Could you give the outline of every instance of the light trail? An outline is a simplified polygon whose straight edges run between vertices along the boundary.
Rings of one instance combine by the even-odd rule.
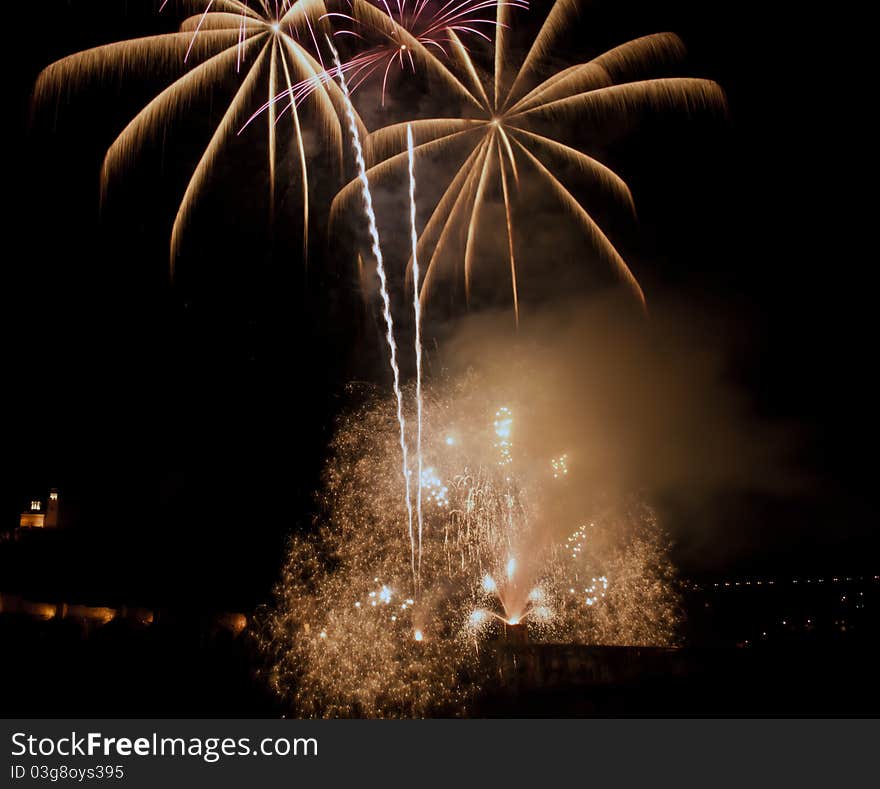
[[[420,276],[417,251],[418,245],[418,236],[416,224],[416,206],[415,193],[416,183],[414,169],[414,145],[411,125],[407,125],[409,177],[410,218],[413,276],[413,303],[415,327],[416,381],[417,419],[417,441],[416,445],[417,461],[417,510],[418,532],[418,552],[417,575],[420,583],[422,556],[423,518],[422,501],[423,458],[422,447],[422,417],[423,413],[422,380],[421,312],[419,293]]]
[[[406,441],[406,429],[402,395],[392,312],[383,257],[363,151],[348,87],[338,53],[328,36],[327,41],[330,48],[338,73],[361,186],[364,209],[367,217],[373,254],[376,260],[386,331],[386,338],[389,349],[390,363],[393,374],[393,386],[396,399],[397,415],[399,430],[399,442],[402,455],[402,470],[405,488],[405,497],[411,553],[413,582],[416,592],[418,587],[415,551],[415,538],[413,530],[413,510],[410,490],[408,453]],[[420,478],[416,484],[422,484]]]

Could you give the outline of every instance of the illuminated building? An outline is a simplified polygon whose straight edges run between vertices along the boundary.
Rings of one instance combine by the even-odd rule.
[[[50,490],[46,510],[44,512],[41,500],[35,499],[31,500],[28,508],[21,513],[19,527],[29,529],[58,528],[60,524],[59,516],[60,502],[59,491],[54,488]]]

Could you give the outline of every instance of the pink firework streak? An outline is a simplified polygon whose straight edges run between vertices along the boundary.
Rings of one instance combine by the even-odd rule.
[[[372,0],[361,4],[375,12],[375,18],[365,19],[355,15],[354,3],[349,3],[353,13],[330,12],[324,16],[352,27],[335,31],[334,36],[350,36],[367,43],[379,40],[379,44],[343,63],[325,70],[313,77],[302,81],[275,97],[274,102],[284,103],[278,114],[278,120],[293,105],[297,106],[323,84],[338,79],[341,70],[353,92],[376,73],[382,73],[381,103],[384,107],[389,74],[395,65],[401,70],[415,70],[416,66],[408,41],[414,39],[425,48],[438,51],[441,56],[447,56],[447,47],[454,42],[463,46],[463,39],[472,36],[492,41],[486,31],[497,26],[496,11],[499,4],[527,10],[529,0],[402,0]],[[248,121],[245,126],[267,109],[271,102],[266,102]]]

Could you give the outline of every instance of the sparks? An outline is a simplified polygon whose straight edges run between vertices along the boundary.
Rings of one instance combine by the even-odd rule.
[[[560,479],[568,474],[567,459],[567,455],[564,454],[555,458],[551,459],[551,466],[554,479]]]
[[[424,262],[421,298],[425,304],[446,272],[456,270],[462,258],[465,298],[470,301],[478,240],[487,242],[497,231],[484,222],[491,194],[501,193],[504,205],[511,297],[515,320],[519,324],[519,290],[517,269],[515,208],[520,174],[525,169],[545,187],[549,195],[570,215],[590,245],[645,308],[645,296],[636,277],[587,209],[559,178],[560,167],[571,167],[628,211],[635,211],[631,192],[622,178],[598,159],[535,130],[537,122],[558,123],[560,118],[589,124],[591,137],[601,134],[603,117],[628,122],[644,109],[723,109],[726,100],[720,87],[712,81],[692,78],[637,79],[649,67],[666,67],[683,59],[684,47],[678,36],[666,32],[625,42],[588,62],[572,66],[530,87],[559,38],[573,20],[577,4],[556,0],[518,70],[508,79],[507,31],[512,5],[497,3],[494,43],[494,73],[486,79],[457,34],[451,32],[449,46],[460,68],[438,60],[432,70],[453,95],[463,99],[478,117],[440,117],[411,122],[416,156],[444,156],[461,163],[458,169],[451,169],[448,184],[419,237],[419,252]],[[370,134],[371,174],[378,179],[396,178],[406,161],[407,125],[395,123]],[[334,211],[338,215],[351,200],[355,188],[350,183],[336,197]]]
[[[469,39],[491,40],[488,34],[498,23],[495,13],[496,7],[501,4],[524,9],[528,7],[527,0],[463,0],[455,3],[432,0],[401,0],[395,4],[382,0],[350,0],[350,13],[335,11],[326,14],[326,18],[341,26],[335,34],[368,44],[368,48],[341,65],[299,83],[294,89],[300,101],[327,79],[338,79],[340,71],[347,73],[352,93],[373,77],[381,75],[380,104],[385,105],[389,79],[393,71],[414,73],[420,67],[440,78],[448,88],[463,97],[468,96],[467,89],[454,74],[443,66],[444,61]]]
[[[418,237],[416,222],[416,182],[415,178],[412,130],[408,126],[408,161],[410,216],[410,229],[413,267],[413,301],[415,332],[416,382],[417,422],[417,443],[416,447],[417,461],[417,510],[418,532],[418,558],[417,575],[421,572],[423,527],[422,494],[424,483],[422,444],[422,421],[423,413],[422,390],[421,306],[419,296],[419,282],[420,276],[417,251]],[[433,485],[436,492],[434,498],[439,507],[444,505],[446,489],[438,482]]]
[[[307,260],[309,219],[309,179],[301,114],[293,102],[278,112],[278,100],[293,95],[295,83],[314,78],[324,71],[312,31],[326,27],[322,0],[283,0],[270,16],[267,4],[258,4],[253,8],[238,0],[206,0],[203,11],[182,21],[179,31],[104,45],[65,57],[46,68],[39,76],[34,93],[36,106],[46,106],[69,88],[110,74],[132,79],[162,63],[178,63],[182,73],[135,116],[107,150],[101,173],[102,198],[135,161],[139,153],[161,139],[170,123],[179,117],[211,86],[224,83],[230,75],[244,70],[244,76],[189,177],[178,206],[171,232],[169,256],[172,274],[195,209],[208,185],[215,163],[234,137],[255,118],[248,118],[246,108],[260,92],[266,99],[266,161],[268,169],[268,221],[273,222],[279,170],[288,159],[280,153],[278,120],[289,111],[292,120],[290,131],[297,169],[289,175],[299,178],[302,208],[303,260]],[[335,108],[342,102],[338,86],[331,80],[318,83],[310,109],[314,112],[317,127],[324,129],[321,155],[327,165],[342,158],[342,128]]]
[[[413,530],[413,510],[410,491],[408,452],[406,438],[406,427],[400,381],[400,373],[397,361],[397,348],[394,333],[394,327],[383,257],[367,172],[354,109],[351,102],[345,76],[341,68],[338,53],[328,37],[327,41],[338,69],[338,75],[345,102],[345,108],[361,185],[364,210],[367,218],[372,247],[372,252],[376,261],[386,329],[386,338],[389,350],[389,359],[393,374],[393,385],[397,408],[397,419],[399,427],[399,442],[402,458],[402,469],[410,544],[413,585],[416,592],[419,587],[416,562],[415,537]]]
[[[318,532],[293,539],[275,607],[268,620],[263,644],[273,663],[272,675],[299,715],[423,716],[437,709],[460,709],[481,685],[481,656],[491,641],[505,637],[505,627],[516,627],[534,642],[667,645],[675,638],[677,599],[661,530],[649,508],[629,503],[598,518],[584,518],[568,535],[557,539],[537,514],[559,494],[548,474],[521,479],[495,462],[491,432],[485,430],[496,394],[434,383],[425,387],[423,450],[437,479],[447,488],[448,505],[424,508],[422,595],[402,596],[398,590],[412,577],[406,513],[401,501],[399,429],[395,398],[389,395],[345,416],[333,441],[321,500],[327,504]],[[526,465],[548,463],[525,438],[541,432],[526,429],[516,452]],[[454,412],[460,440],[453,450],[445,444],[448,415]],[[297,623],[314,622],[311,638]]]
[[[499,465],[506,466],[512,462],[512,456],[511,452],[512,448],[511,436],[513,420],[512,413],[507,407],[502,407],[496,412],[494,424],[494,428],[497,439],[495,445],[499,455]]]

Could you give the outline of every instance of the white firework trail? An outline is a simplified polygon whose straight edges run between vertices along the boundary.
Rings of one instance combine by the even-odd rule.
[[[415,538],[413,530],[413,510],[410,492],[409,468],[403,400],[400,385],[400,375],[397,359],[397,348],[394,336],[394,327],[383,257],[363,151],[348,88],[337,50],[327,36],[327,42],[332,53],[344,98],[346,113],[357,165],[365,212],[367,216],[373,254],[376,260],[386,331],[386,338],[390,353],[390,362],[393,373],[393,386],[396,398],[400,445],[402,456],[402,467],[411,551],[411,561],[414,587],[418,590],[415,550]]]
[[[422,449],[422,358],[421,335],[421,308],[419,294],[419,284],[420,276],[417,251],[418,243],[418,236],[416,224],[416,204],[415,195],[416,183],[414,171],[414,148],[412,126],[407,124],[410,217],[413,275],[413,303],[415,327],[417,425],[417,440],[416,444],[417,462],[417,510],[418,532],[418,575],[420,580],[421,570],[423,524],[422,497],[423,460]]]

